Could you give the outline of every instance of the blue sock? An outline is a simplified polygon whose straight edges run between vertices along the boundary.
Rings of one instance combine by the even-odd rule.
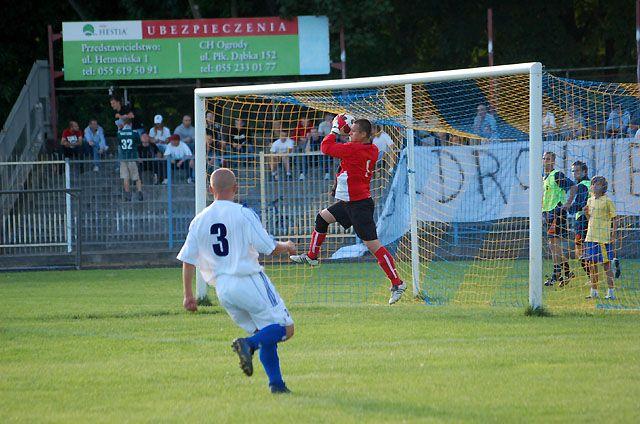
[[[282,378],[277,350],[277,343],[271,344],[262,344],[260,349],[259,356],[269,380],[269,385],[280,387],[284,386],[284,382]]]
[[[286,331],[285,327],[278,324],[273,324],[263,328],[252,336],[247,338],[247,340],[254,351],[255,350],[260,349],[261,345],[275,344],[283,340],[286,335]]]

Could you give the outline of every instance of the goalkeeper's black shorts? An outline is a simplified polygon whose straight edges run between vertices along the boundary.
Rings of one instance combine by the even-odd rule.
[[[335,217],[337,221],[343,228],[347,229],[353,226],[356,234],[362,241],[369,241],[377,239],[377,234],[375,222],[373,217],[375,206],[372,198],[348,202],[343,201],[339,201],[327,208],[330,213]]]

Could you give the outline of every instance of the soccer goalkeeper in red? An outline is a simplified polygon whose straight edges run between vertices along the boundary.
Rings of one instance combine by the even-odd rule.
[[[342,159],[336,178],[335,198],[337,202],[319,213],[316,217],[315,228],[312,234],[309,250],[306,254],[289,256],[291,260],[297,263],[305,263],[312,266],[317,266],[321,246],[325,238],[329,224],[337,222],[346,229],[353,226],[356,234],[364,243],[372,254],[376,257],[379,264],[391,282],[389,305],[394,304],[399,300],[408,286],[399,278],[392,255],[388,251],[379,241],[373,216],[374,212],[374,203],[371,197],[370,184],[372,175],[378,155],[378,148],[371,142],[372,128],[370,121],[363,119],[356,120],[350,126],[345,115],[339,115],[334,118],[331,133],[324,138],[321,144],[321,150],[323,154]],[[349,133],[349,143],[340,144],[336,143],[337,135]]]

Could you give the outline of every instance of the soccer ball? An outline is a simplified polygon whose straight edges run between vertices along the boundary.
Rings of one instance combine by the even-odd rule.
[[[355,116],[346,113],[340,114],[335,116],[333,122],[333,127],[341,130],[345,133],[349,133],[353,124],[355,121]]]

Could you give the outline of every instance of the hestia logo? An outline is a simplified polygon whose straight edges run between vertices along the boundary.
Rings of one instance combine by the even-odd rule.
[[[95,31],[94,27],[90,24],[85,24],[87,25],[84,25],[82,30],[85,36],[89,36],[87,37],[93,36],[93,35]]]
[[[120,37],[127,36],[127,27],[118,25],[117,26],[118,22],[111,23],[99,24],[95,33],[96,36],[106,36],[119,38]]]

